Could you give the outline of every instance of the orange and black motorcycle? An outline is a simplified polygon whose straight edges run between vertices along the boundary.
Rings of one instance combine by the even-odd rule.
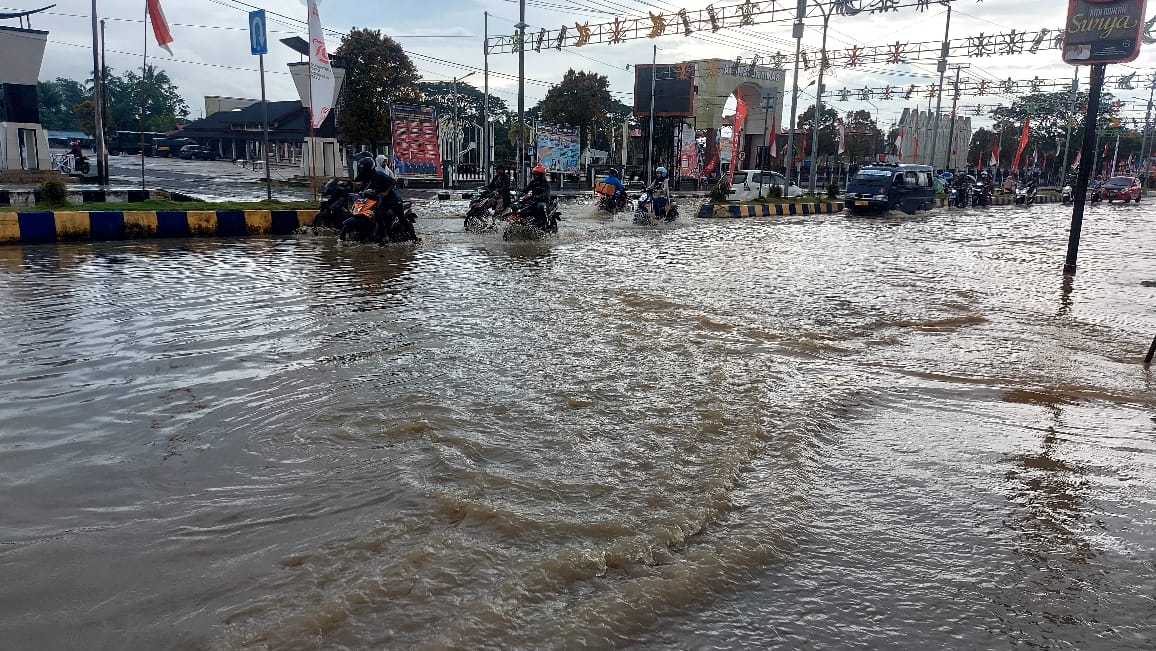
[[[343,223],[338,239],[362,243],[373,242],[381,244],[414,241],[421,241],[415,231],[416,216],[413,211],[411,202],[403,202],[400,215],[394,209],[379,207],[380,198],[375,195],[356,195],[351,211],[351,216]]]

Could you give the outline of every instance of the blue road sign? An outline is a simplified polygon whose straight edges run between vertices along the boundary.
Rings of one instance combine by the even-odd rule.
[[[264,10],[257,10],[249,13],[251,52],[254,55],[263,55],[268,53],[268,47],[266,29],[266,18]]]

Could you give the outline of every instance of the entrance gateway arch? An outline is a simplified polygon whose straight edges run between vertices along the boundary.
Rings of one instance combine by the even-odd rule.
[[[709,59],[670,64],[636,64],[634,115],[641,118],[649,117],[651,102],[651,83],[654,88],[654,112],[656,116],[692,118],[695,128],[706,132],[707,139],[706,161],[714,160],[718,155],[718,135],[723,123],[723,109],[732,94],[740,98],[747,104],[747,116],[741,127],[740,152],[749,152],[744,158],[753,164],[755,148],[770,144],[767,137],[769,122],[782,127],[785,72],[782,68],[757,65],[755,61],[745,63],[740,59],[733,60]],[[773,107],[765,110],[763,99],[767,96],[773,98]]]

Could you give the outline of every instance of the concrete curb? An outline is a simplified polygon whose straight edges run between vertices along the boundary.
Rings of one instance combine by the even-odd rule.
[[[755,204],[720,205],[708,204],[701,206],[696,216],[700,218],[737,218],[771,216],[781,216],[827,214],[841,212],[844,208],[843,202],[817,202],[813,203]]]
[[[67,199],[70,203],[133,202],[147,201],[153,194],[147,190],[135,190],[131,189],[113,190],[92,189],[82,190],[75,190],[69,189]],[[0,189],[0,206],[18,206],[23,207],[36,205],[41,199],[41,191],[37,189]]]
[[[155,238],[224,237],[240,237],[252,235],[284,235],[312,222],[317,210],[241,210],[191,211],[86,211],[0,212],[0,244],[45,243],[67,241],[93,241]]]

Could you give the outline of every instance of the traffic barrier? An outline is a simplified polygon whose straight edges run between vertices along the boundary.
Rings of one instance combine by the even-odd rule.
[[[844,208],[843,202],[814,202],[810,203],[750,204],[703,204],[696,217],[703,218],[734,218],[828,214],[841,212]]]
[[[317,210],[235,210],[191,211],[70,211],[0,212],[0,244],[137,239],[151,238],[236,237],[255,235],[284,235],[312,222]]]

